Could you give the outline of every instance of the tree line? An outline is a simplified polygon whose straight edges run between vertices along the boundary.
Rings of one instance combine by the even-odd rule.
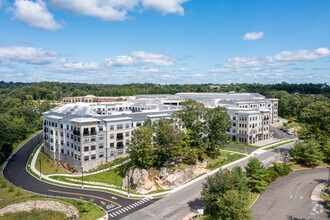
[[[242,92],[248,92],[259,93],[267,96],[274,91],[285,91],[291,94],[297,93],[302,94],[322,94],[329,97],[330,93],[330,87],[326,84],[289,84],[284,82],[276,84],[260,84],[256,83],[252,84],[236,84],[220,85],[220,87],[215,89],[208,87],[212,84],[175,84],[163,85],[148,83],[138,84],[140,83],[135,83],[122,85],[108,84],[93,84],[71,83],[49,82],[25,83],[17,83],[0,81],[0,94],[5,94],[23,100],[29,99],[36,100],[40,99],[45,100],[60,100],[64,97],[92,95],[99,96],[126,96],[138,94],[174,94],[180,92],[227,92],[231,91]]]

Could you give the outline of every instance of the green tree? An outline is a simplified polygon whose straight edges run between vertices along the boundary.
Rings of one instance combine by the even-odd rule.
[[[212,215],[213,219],[226,220],[247,220],[252,219],[252,212],[248,205],[249,203],[249,198],[247,194],[241,194],[236,190],[230,190],[225,193],[225,194],[218,198],[216,202],[215,201],[215,205],[217,208],[218,212]]]
[[[251,176],[248,182],[248,185],[251,190],[251,191],[260,193],[264,191],[267,187],[269,183],[269,171],[266,169],[262,169],[260,170],[259,170]]]
[[[172,120],[164,119],[160,119],[157,124],[155,130],[154,143],[156,147],[156,153],[157,157],[155,162],[157,166],[161,166],[168,162],[170,162],[174,161],[179,158],[182,154],[183,147],[184,145],[183,141],[184,133],[180,130],[174,127],[173,122]]]
[[[229,138],[226,132],[231,128],[231,123],[229,115],[227,113],[227,109],[223,107],[215,107],[217,108],[207,109],[206,111],[205,118],[204,116],[205,123],[205,127],[204,132],[205,132],[207,136],[207,140],[206,142],[208,143],[207,150],[209,154],[213,155],[217,155],[219,154],[219,150],[223,148],[226,143],[228,143],[229,139]]]
[[[185,128],[190,130],[191,131],[189,135],[191,136],[192,143],[191,144],[192,147],[201,147],[202,142],[201,137],[201,135],[203,131],[203,123],[201,120],[204,116],[206,108],[205,108],[203,104],[198,102],[190,99],[186,101],[181,103],[182,108],[183,109],[176,112],[175,115],[180,121],[184,126]]]
[[[146,169],[150,167],[154,164],[154,154],[152,142],[153,142],[153,137],[152,139],[153,134],[151,129],[150,127],[140,126],[138,129],[134,130],[133,135],[129,143],[130,153],[130,157],[134,165],[137,167]]]
[[[249,192],[249,190],[247,186],[248,180],[246,176],[245,176],[241,167],[237,166],[236,166],[232,169],[232,173],[234,177],[234,181],[235,189],[237,189],[238,190],[240,194],[244,194],[248,192]]]
[[[263,164],[259,161],[260,160],[254,157],[251,157],[248,162],[246,166],[245,165],[246,174],[247,172],[248,176],[252,176],[257,173],[261,170],[264,169],[264,168]]]
[[[294,147],[290,150],[290,154],[292,158],[292,160],[298,163],[308,166],[314,166],[318,165],[323,162],[324,156],[321,150],[321,146],[318,142],[314,140],[309,140],[311,141],[305,142],[307,143],[301,142],[296,143]]]

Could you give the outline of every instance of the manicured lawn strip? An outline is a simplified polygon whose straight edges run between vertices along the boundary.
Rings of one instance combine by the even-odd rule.
[[[35,167],[40,173],[40,161],[39,161],[41,158],[41,173],[45,175],[54,174],[69,174],[71,173],[67,171],[60,166],[61,165],[55,164],[53,163],[51,158],[46,153],[42,152],[40,152],[37,158],[36,165],[35,163]]]
[[[252,200],[251,198],[251,194],[250,197],[249,206],[248,204],[249,208],[255,201],[258,197],[258,195],[261,193],[258,193],[252,192]]]
[[[104,183],[121,187],[122,185],[122,181],[124,178],[125,177],[124,172],[126,165],[128,166],[130,166],[126,164],[119,167],[100,173],[87,176],[84,176],[84,181],[90,181]],[[81,177],[68,177],[72,179],[77,179],[81,180]]]
[[[105,169],[116,165],[121,163],[129,159],[130,158],[126,157],[124,158],[118,158],[113,161],[100,166],[94,169],[88,171],[85,173],[90,173]]]
[[[34,209],[30,212],[24,211],[12,213],[5,213],[3,216],[4,219],[9,220],[21,219],[30,220],[45,220],[43,219],[59,220],[66,219],[66,216],[64,212],[55,211],[51,210],[46,210]]]
[[[234,161],[245,157],[245,155],[240,154],[236,154],[228,152],[226,152],[222,151],[220,156],[219,156],[215,159],[208,158],[208,163],[207,168],[211,170],[213,170],[218,168],[222,166],[232,162]],[[221,158],[223,157],[227,157],[227,159]]]
[[[251,152],[246,152],[246,151],[234,148],[226,147],[225,146],[224,150],[232,151],[242,153],[248,153],[248,154]]]
[[[268,150],[273,149],[280,146],[293,142],[295,141],[292,140],[290,141],[289,141],[277,144],[266,148],[263,150]]]
[[[243,143],[230,141],[229,143],[230,145],[234,145],[239,146],[252,148],[256,149],[260,148],[260,147],[252,145],[246,144]]]

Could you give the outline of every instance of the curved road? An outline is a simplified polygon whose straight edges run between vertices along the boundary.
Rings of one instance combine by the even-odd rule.
[[[119,219],[129,214],[147,206],[158,199],[129,199],[113,194],[105,192],[93,190],[64,187],[51,184],[41,181],[27,172],[26,167],[29,157],[35,148],[42,140],[42,133],[39,133],[23,145],[12,157],[8,162],[3,169],[3,176],[10,182],[16,186],[23,187],[21,188],[35,193],[52,196],[59,196],[69,198],[74,198],[78,199],[82,196],[86,200],[93,198],[95,203],[107,211],[109,219]]]
[[[254,213],[255,219],[260,220],[265,220],[263,219],[271,220],[290,219],[288,220],[309,219],[321,220],[329,219],[330,215],[330,210],[325,207],[322,203],[318,203],[311,200],[311,195],[314,188],[320,183],[327,181],[329,172],[328,168],[318,168],[316,169],[304,169],[295,171],[286,176],[278,178],[275,182],[271,183],[265,191],[260,196],[252,208]]]

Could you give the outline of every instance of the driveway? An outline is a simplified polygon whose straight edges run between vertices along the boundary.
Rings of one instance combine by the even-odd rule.
[[[295,139],[295,136],[294,135],[290,135],[285,132],[281,130],[277,129],[277,127],[271,126],[270,127],[270,131],[274,132],[273,135],[274,138],[282,139],[282,138],[291,140]]]
[[[328,181],[328,168],[319,168],[317,169],[306,169],[295,171],[286,176],[278,178],[277,180],[270,184],[266,191],[262,193],[252,208],[256,220],[280,220],[288,219],[292,220],[305,219],[309,219],[322,220],[329,219],[330,215],[330,211],[324,204],[311,201],[311,195],[313,190],[319,183]]]

